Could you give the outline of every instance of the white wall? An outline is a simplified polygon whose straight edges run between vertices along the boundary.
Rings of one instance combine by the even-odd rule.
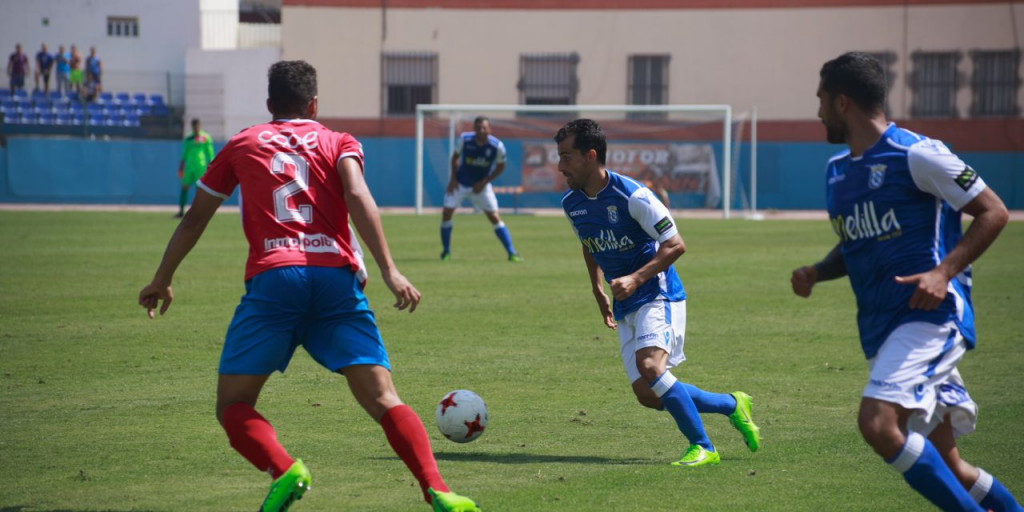
[[[906,117],[911,97],[905,90],[910,54],[916,50],[938,51],[1015,48],[1013,11],[1017,27],[1024,27],[1024,8],[997,3],[972,4],[966,1],[958,5],[776,9],[553,10],[439,9],[387,8],[385,39],[382,9],[284,6],[282,14],[282,42],[285,59],[305,58],[317,67],[321,77],[321,109],[325,117],[378,117],[380,113],[380,55],[382,51],[429,51],[439,53],[439,103],[518,103],[519,55],[528,52],[577,52],[581,58],[578,70],[581,85],[577,100],[578,104],[620,104],[626,102],[627,56],[636,53],[670,53],[669,101],[674,104],[727,103],[741,110],[756,105],[764,119],[811,119],[818,108],[815,93],[820,65],[846,51],[894,51],[897,55],[890,108],[895,117]],[[965,87],[960,95],[961,113],[970,99]],[[969,77],[969,59],[962,59],[961,71]]]
[[[210,81],[220,83],[223,90],[220,107],[213,105],[201,98],[195,98],[191,93],[185,116],[186,126],[192,117],[200,117],[204,128],[217,140],[225,140],[247,126],[269,121],[271,117],[265,106],[267,95],[267,71],[271,64],[281,59],[281,51],[277,48],[256,48],[251,49],[224,51],[205,51],[191,48],[187,53],[186,73],[191,76],[216,76],[220,79]],[[200,106],[206,107],[200,111]]]

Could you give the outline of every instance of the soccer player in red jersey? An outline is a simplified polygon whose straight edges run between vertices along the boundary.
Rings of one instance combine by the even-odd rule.
[[[396,309],[415,311],[421,293],[395,268],[382,228],[377,206],[363,178],[363,155],[360,143],[347,133],[335,133],[315,121],[318,107],[316,70],[305,61],[283,61],[270,66],[267,106],[274,121],[247,128],[233,137],[213,161],[200,181],[194,202],[172,236],[152,282],[141,289],[138,300],[152,318],[157,307],[163,315],[173,301],[171,282],[176,269],[198,240],[218,206],[239,186],[242,194],[242,224],[250,246],[245,272],[245,292],[228,329],[220,361],[216,406],[217,417],[226,432],[231,446],[260,470],[268,472],[273,480],[261,511],[285,511],[310,488],[311,476],[303,461],[293,459],[278,442],[272,425],[253,408],[264,384],[272,372],[285,370],[296,348],[301,345],[321,366],[344,375],[356,400],[382,427],[388,442],[418,480],[426,501],[437,511],[480,511],[472,500],[449,491],[439,473],[424,426],[418,416],[400,400],[392,381],[389,361],[373,314],[362,291],[366,279],[360,247],[349,227],[350,219],[380,268],[383,280],[396,298]]]

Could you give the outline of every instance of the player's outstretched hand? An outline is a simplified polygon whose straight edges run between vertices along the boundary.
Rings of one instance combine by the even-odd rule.
[[[793,270],[791,278],[791,283],[793,291],[796,295],[806,298],[810,296],[814,285],[817,279],[817,272],[815,268],[811,266],[804,266]]]
[[[173,299],[173,294],[171,286],[164,286],[154,283],[150,283],[140,291],[138,301],[139,305],[147,309],[147,314],[152,320],[155,316],[154,312],[159,303],[159,314],[164,315],[170,306]]]
[[[901,284],[915,286],[916,288],[908,304],[911,309],[919,309],[927,311],[933,310],[939,306],[944,299],[947,292],[948,280],[941,271],[933,270],[928,272],[905,276],[896,276],[895,281]]]
[[[394,307],[399,310],[404,310],[408,308],[410,313],[414,312],[421,298],[420,292],[399,272],[396,270],[382,276],[385,283],[395,296],[396,300]]]

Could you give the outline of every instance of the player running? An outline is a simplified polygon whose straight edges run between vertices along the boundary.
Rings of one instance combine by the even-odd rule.
[[[828,142],[849,145],[826,165],[826,205],[839,242],[821,262],[794,270],[790,279],[794,293],[807,298],[817,282],[848,276],[857,301],[857,318],[862,348],[868,361],[869,378],[861,399],[858,423],[864,439],[912,488],[941,509],[949,511],[1022,511],[1012,494],[993,476],[961,459],[955,438],[975,430],[977,406],[968,393],[956,366],[976,341],[971,291],[971,264],[995,240],[1009,218],[1004,204],[976,173],[942,143],[887,123],[884,111],[887,80],[880,62],[865,53],[847,53],[824,64],[820,71],[818,115],[825,126]],[[962,233],[961,210],[975,218],[966,232]]]
[[[638,402],[649,408],[668,411],[689,443],[681,458],[671,464],[682,468],[720,464],[720,456],[705,432],[700,413],[716,413],[728,416],[732,424],[742,435],[750,451],[757,451],[760,443],[759,429],[751,418],[752,397],[742,392],[727,394],[708,392],[678,380],[670,370],[682,363],[686,320],[686,296],[682,283],[672,265],[685,251],[685,245],[669,212],[653,193],[637,181],[604,168],[607,146],[604,134],[596,122],[588,119],[579,119],[566,124],[556,135],[560,171],[565,177],[570,190],[562,197],[562,205],[582,246],[583,258],[589,273],[593,293],[606,326],[618,331],[622,362]],[[609,283],[615,302],[610,304],[601,278]]]
[[[281,445],[271,424],[253,408],[264,384],[275,370],[283,372],[300,344],[321,366],[344,375],[356,400],[383,429],[388,442],[418,480],[425,500],[437,511],[462,512],[480,511],[472,500],[449,491],[439,472],[421,419],[399,399],[391,378],[389,359],[372,312],[363,293],[365,275],[360,248],[348,224],[350,219],[380,268],[383,281],[396,297],[396,309],[414,311],[420,300],[420,293],[395,267],[383,232],[378,210],[363,178],[364,160],[361,144],[349,134],[333,132],[315,121],[318,108],[316,70],[304,61],[283,61],[270,66],[267,105],[274,121],[246,128],[230,140],[200,180],[195,201],[172,236],[152,282],[140,291],[139,302],[152,318],[158,305],[163,315],[172,302],[171,282],[176,269],[198,240],[215,211],[237,186],[242,191],[242,224],[250,246],[245,272],[245,293],[228,328],[221,357],[215,411],[232,447],[258,469],[269,473],[273,482],[260,510],[270,512],[286,511],[310,489],[311,474],[303,462],[292,458]]]
[[[453,226],[452,219],[454,212],[467,198],[488,217],[497,236],[507,253],[509,262],[521,262],[523,258],[515,251],[508,229],[499,216],[497,200],[491,184],[504,170],[506,162],[506,154],[504,145],[500,140],[492,135],[488,118],[480,115],[474,121],[474,131],[462,133],[450,161],[451,170],[450,179],[445,192],[442,214],[441,237],[443,249],[441,256],[441,261],[449,261],[451,257],[450,241]]]

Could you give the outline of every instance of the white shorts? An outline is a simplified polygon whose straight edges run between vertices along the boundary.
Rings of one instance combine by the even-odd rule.
[[[617,330],[620,342],[621,358],[627,375],[631,383],[641,378],[636,362],[636,352],[646,347],[660,347],[669,354],[666,368],[670,369],[682,363],[686,359],[683,351],[685,335],[686,315],[686,301],[669,302],[660,299],[646,304],[636,311],[628,314],[618,323]]]
[[[893,331],[882,345],[876,357],[868,361],[870,374],[868,383],[863,392],[863,396],[897,404],[905,408],[918,410],[908,421],[908,429],[926,436],[948,415],[956,437],[974,432],[979,407],[970,397],[956,367],[966,352],[966,342],[953,322],[941,325],[924,322],[912,322],[900,326]]]
[[[454,192],[445,194],[443,202],[444,208],[455,209],[462,205],[464,199],[468,198],[475,207],[486,212],[498,211],[498,206],[497,199],[492,186],[489,182],[480,193],[473,193],[472,187],[465,186],[460,184]]]

